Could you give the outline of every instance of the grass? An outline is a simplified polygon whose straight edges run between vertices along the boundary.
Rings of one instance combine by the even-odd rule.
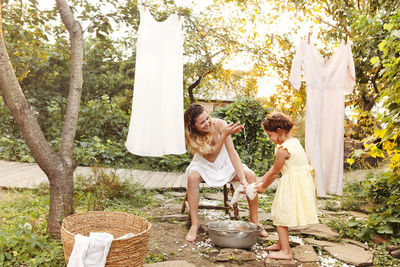
[[[49,206],[49,194],[47,185],[43,185],[34,190],[0,190],[0,266],[65,266],[61,242],[46,234],[47,217]],[[144,208],[159,205],[152,197],[157,193],[162,194],[168,198],[181,203],[167,191],[146,190],[141,186],[129,180],[122,180],[112,171],[105,172],[101,170],[94,170],[92,175],[78,178],[75,185],[74,206],[76,211],[100,210],[117,211],[123,211],[146,217],[151,215],[144,215]],[[326,200],[323,208],[327,210],[339,211],[345,215],[348,210],[366,211],[370,204],[363,185],[358,179],[346,183],[342,197],[337,196]],[[348,237],[362,241],[374,233],[368,226],[366,222],[350,216],[341,216],[329,223],[330,227],[339,232],[342,238]],[[374,265],[379,266],[400,266],[400,260],[392,258],[386,250],[386,245],[376,245],[369,241],[370,246],[374,248]],[[269,213],[274,195],[270,190],[259,199],[259,206]],[[167,260],[169,255],[164,253],[147,255],[145,262],[147,263]],[[222,188],[202,188],[201,193],[215,192],[222,193]],[[392,243],[400,243],[400,239],[392,238]],[[239,203],[247,208],[247,202],[243,201]],[[185,222],[176,222],[182,224]]]
[[[47,185],[41,185],[37,189],[15,190],[0,190],[0,266],[8,267],[21,266],[65,266],[63,250],[61,242],[46,234],[47,218],[49,207],[49,191]],[[130,181],[123,181],[113,173],[99,171],[95,170],[92,175],[78,178],[75,189],[74,198],[74,207],[76,211],[100,210],[119,211],[142,215],[140,208],[148,205],[152,205],[152,197],[155,192],[150,190],[146,190],[141,186]]]

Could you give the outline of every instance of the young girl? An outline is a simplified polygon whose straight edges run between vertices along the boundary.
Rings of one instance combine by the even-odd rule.
[[[289,243],[289,238],[288,227],[305,225],[318,223],[316,199],[315,186],[312,171],[312,167],[309,165],[307,156],[298,139],[291,137],[291,131],[293,124],[288,117],[280,113],[275,113],[266,117],[262,124],[271,141],[278,145],[276,149],[276,159],[274,164],[268,172],[263,176],[261,181],[257,184],[258,193],[263,193],[266,189],[277,177],[281,171],[282,175],[272,205],[271,213],[279,238],[278,243],[266,248],[266,250],[279,252],[270,253],[268,257],[274,259],[292,259],[291,249]]]

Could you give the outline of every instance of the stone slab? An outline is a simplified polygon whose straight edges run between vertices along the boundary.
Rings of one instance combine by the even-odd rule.
[[[339,233],[333,231],[327,226],[323,224],[312,224],[314,225],[310,225],[299,227],[289,227],[289,232],[292,232],[317,236],[322,238],[331,239],[336,238],[340,236]]]
[[[373,253],[362,248],[358,246],[349,244],[337,244],[333,246],[324,247],[324,249],[328,252],[334,257],[349,264],[356,266],[367,266],[372,265],[373,261]]]
[[[365,266],[372,265],[373,261],[373,254],[371,251],[367,250],[360,246],[347,243],[341,243],[325,241],[310,239],[312,238],[308,238],[303,240],[310,244],[315,245],[319,245],[332,256],[348,264],[356,266]]]
[[[292,251],[294,259],[300,262],[304,263],[319,262],[319,258],[312,245],[300,245],[302,246],[297,246],[293,248],[292,247]]]
[[[268,267],[297,267],[297,265],[294,260],[276,260],[268,258],[267,259],[265,262],[265,266]]]
[[[316,240],[311,238],[307,238],[303,240],[305,241],[305,242],[312,245],[315,245],[323,247],[332,246],[334,245],[334,243],[327,241],[320,240]]]
[[[278,235],[272,234],[270,234],[266,237],[260,237],[261,240],[266,241],[278,241],[279,239]]]
[[[344,241],[344,242],[359,246],[360,247],[361,247],[368,250],[369,248],[368,244],[363,243],[358,241],[346,238],[342,240]]]

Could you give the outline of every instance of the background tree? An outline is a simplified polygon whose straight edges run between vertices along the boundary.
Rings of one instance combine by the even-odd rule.
[[[7,106],[11,111],[33,156],[40,167],[46,174],[49,180],[50,188],[50,209],[47,229],[49,233],[56,237],[60,237],[60,230],[62,219],[73,212],[72,204],[73,194],[73,174],[76,164],[72,157],[73,151],[74,141],[79,109],[82,86],[83,38],[81,26],[75,19],[71,10],[65,0],[56,0],[58,10],[65,25],[70,35],[71,45],[70,86],[64,124],[61,136],[60,150],[56,152],[51,148],[44,135],[37,120],[35,113],[31,105],[27,100],[21,88],[8,56],[2,31],[0,35],[1,44],[0,47],[0,87],[3,98]],[[31,10],[34,16],[35,10]],[[22,72],[22,78],[24,78],[24,72]]]

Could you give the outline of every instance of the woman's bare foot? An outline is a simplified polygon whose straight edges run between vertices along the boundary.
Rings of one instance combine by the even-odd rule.
[[[192,225],[187,235],[186,236],[186,241],[190,242],[194,242],[196,240],[197,236],[197,232],[199,228],[200,227],[196,225]]]
[[[259,237],[268,237],[269,234],[268,233],[265,229],[262,229],[259,235],[261,236]]]
[[[280,251],[276,252],[268,254],[268,258],[272,259],[283,260],[291,260],[292,258],[292,257],[291,253],[284,253],[283,251]]]
[[[269,246],[266,248],[265,249],[265,250],[270,251],[279,251],[280,249],[280,248],[279,244],[276,244]]]

